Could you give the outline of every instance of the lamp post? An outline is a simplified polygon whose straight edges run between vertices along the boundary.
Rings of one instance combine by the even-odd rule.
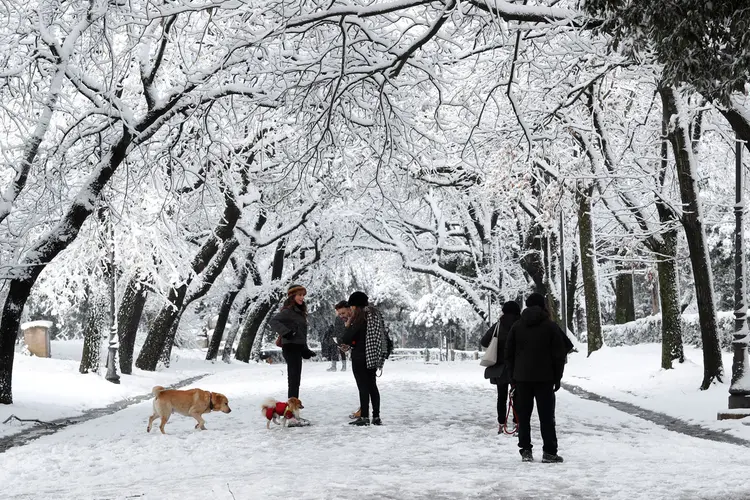
[[[745,252],[743,218],[745,205],[743,196],[744,182],[742,159],[743,142],[737,138],[736,145],[736,202],[734,208],[736,225],[735,230],[735,283],[734,287],[735,311],[735,325],[732,345],[733,349],[733,356],[731,384],[729,389],[728,408],[736,411],[727,413],[719,413],[719,419],[732,418],[740,418],[750,415],[750,376],[747,372],[748,364],[748,347],[747,306],[745,294]]]

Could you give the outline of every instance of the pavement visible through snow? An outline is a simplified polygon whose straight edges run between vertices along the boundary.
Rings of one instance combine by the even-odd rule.
[[[481,378],[481,368],[472,363],[429,365],[419,362],[390,362],[379,382],[383,401],[383,427],[352,428],[346,416],[358,405],[352,373],[326,373],[324,363],[305,363],[301,396],[306,408],[302,415],[314,421],[313,427],[267,430],[258,406],[266,396],[285,397],[285,366],[245,365],[204,378],[198,386],[228,395],[233,413],[206,416],[208,431],[194,431],[192,419],[175,415],[167,426],[168,435],[144,432],[151,402],[134,405],[112,415],[76,425],[0,455],[0,478],[4,493],[18,499],[233,498],[363,499],[522,498],[587,499],[680,498],[750,499],[750,486],[747,482],[748,452],[744,447],[681,435],[597,402],[582,399],[562,390],[558,393],[557,414],[558,435],[565,464],[521,463],[515,438],[497,435],[494,387]],[[541,455],[541,442],[536,422],[533,433],[537,460]]]

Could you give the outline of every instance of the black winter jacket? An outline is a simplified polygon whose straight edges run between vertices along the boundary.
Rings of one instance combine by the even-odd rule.
[[[505,348],[505,359],[513,380],[520,382],[559,382],[562,378],[567,350],[563,339],[565,335],[557,324],[551,320],[547,312],[540,307],[534,306],[525,309],[522,313],[520,320],[515,323],[510,330]]]
[[[328,359],[332,358],[334,353],[338,348],[336,344],[334,333],[335,328],[333,324],[326,327],[326,328],[320,341],[321,345],[321,356]]]
[[[351,355],[352,364],[356,361],[366,361],[366,341],[367,323],[364,317],[346,327],[340,343],[352,346]]]
[[[481,345],[486,348],[490,345],[496,326],[499,322],[498,334],[497,353],[497,363],[492,366],[486,367],[484,375],[486,379],[490,379],[493,384],[502,383],[506,384],[510,382],[510,377],[504,361],[505,346],[511,326],[520,318],[518,316],[509,314],[503,314],[497,323],[489,328],[480,341]]]
[[[300,308],[295,305],[294,306],[282,309],[268,321],[268,326],[274,331],[282,336],[282,345],[292,344],[307,345],[307,320],[304,314]]]

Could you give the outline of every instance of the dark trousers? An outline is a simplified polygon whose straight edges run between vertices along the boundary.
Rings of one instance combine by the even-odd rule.
[[[498,392],[497,401],[498,423],[502,425],[505,423],[508,408],[507,406],[509,383],[497,383],[497,388]],[[513,422],[516,422],[516,418],[511,412],[510,416]],[[515,398],[514,401],[515,404]]]
[[[555,426],[555,394],[553,388],[553,382],[516,382],[514,402],[519,422],[518,436],[519,440],[518,448],[532,450],[530,421],[536,399],[537,409],[540,422],[540,427],[543,443],[543,452],[557,454],[558,447]]]
[[[377,369],[367,369],[366,360],[360,360],[352,357],[352,369],[357,385],[359,391],[361,416],[367,418],[369,417],[369,410],[370,402],[372,402],[373,418],[380,417],[380,396],[377,384]]]
[[[299,398],[299,390],[301,381],[302,361],[302,354],[303,346],[298,344],[288,344],[282,346],[282,354],[287,365],[288,383],[288,398],[294,397]]]

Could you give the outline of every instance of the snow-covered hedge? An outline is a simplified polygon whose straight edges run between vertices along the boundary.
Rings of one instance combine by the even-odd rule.
[[[603,326],[603,336],[605,345],[612,347],[617,346],[661,342],[661,315],[654,315],[621,325],[611,325]],[[697,314],[683,314],[682,319],[682,336],[684,344],[698,347],[702,346],[700,327]],[[722,349],[730,351],[734,328],[734,312],[720,311],[718,315],[718,327]],[[583,336],[585,342],[585,332]]]

